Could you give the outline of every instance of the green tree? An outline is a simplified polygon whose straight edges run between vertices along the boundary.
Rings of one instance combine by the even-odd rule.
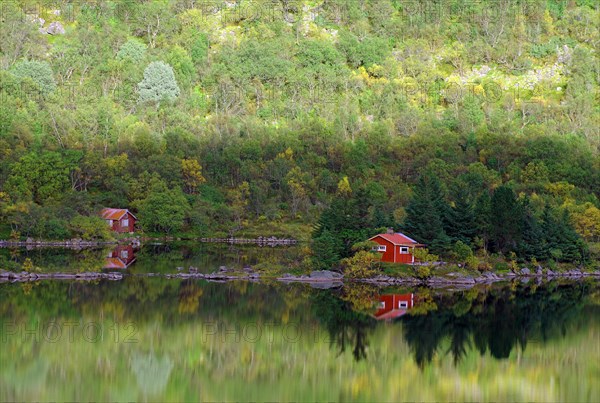
[[[120,47],[117,53],[117,58],[123,60],[127,60],[135,63],[139,63],[143,61],[145,56],[146,50],[146,45],[136,39],[129,39]]]
[[[146,198],[140,201],[139,206],[139,212],[140,222],[143,228],[148,231],[170,233],[178,231],[183,228],[185,217],[189,209],[189,205],[187,200],[181,189],[177,188],[169,189],[164,182],[158,182],[153,185]]]
[[[317,269],[330,269],[336,265],[339,261],[341,253],[343,249],[343,245],[329,230],[325,229],[318,236],[313,238],[311,247],[312,249],[312,255],[311,259],[313,266]]]
[[[420,176],[414,190],[414,194],[409,203],[406,209],[406,218],[403,226],[410,235],[420,242],[427,244],[433,252],[438,253],[445,251],[449,244],[450,239],[446,232],[445,228],[448,215],[448,207],[438,178],[431,174]]]
[[[53,92],[56,88],[56,84],[50,64],[45,61],[29,60],[25,60],[15,64],[11,71],[16,76],[22,79],[29,78],[34,82],[43,95],[47,95]]]
[[[159,104],[162,102],[172,102],[179,96],[180,92],[174,73],[173,68],[165,62],[160,61],[150,63],[144,71],[144,78],[138,85],[138,103],[144,103],[151,102]]]
[[[516,250],[517,246],[521,239],[523,216],[523,212],[521,206],[517,200],[513,189],[503,184],[494,191],[491,201],[491,217],[490,221],[491,227],[491,239],[493,244],[498,251],[505,253]]]

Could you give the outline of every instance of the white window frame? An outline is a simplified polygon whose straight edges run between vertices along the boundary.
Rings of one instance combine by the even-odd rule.
[[[129,220],[130,219],[126,218],[121,221],[121,227],[129,227]]]
[[[106,219],[107,224],[112,227],[113,223],[112,220],[108,219]]]
[[[387,246],[385,245],[378,245],[377,250],[379,252],[386,252],[387,250]]]
[[[401,246],[400,249],[400,253],[403,254],[409,254],[409,247],[405,247]]]
[[[399,301],[398,306],[398,308],[408,308],[408,302],[406,301]]]
[[[129,255],[128,254],[128,250],[125,249],[121,251],[121,258],[124,259],[128,259]]]
[[[381,301],[379,305],[379,309],[385,309],[386,305],[385,301]]]

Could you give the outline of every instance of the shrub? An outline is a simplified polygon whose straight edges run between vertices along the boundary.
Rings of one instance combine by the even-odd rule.
[[[452,257],[455,258],[458,263],[464,263],[468,261],[472,256],[473,258],[473,253],[471,249],[468,245],[463,242],[459,240],[453,245],[452,252]]]
[[[80,237],[85,240],[104,240],[112,238],[112,234],[105,220],[99,217],[92,217],[77,215],[70,221],[69,228],[73,234]]]
[[[349,258],[342,259],[341,264],[344,272],[347,277],[354,278],[367,278],[376,275],[380,266],[380,259],[378,255],[373,253],[362,250],[358,252],[353,256]]]

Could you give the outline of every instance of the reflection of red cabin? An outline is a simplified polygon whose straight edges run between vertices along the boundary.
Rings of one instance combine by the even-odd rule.
[[[129,210],[125,209],[118,209],[106,208],[101,211],[101,215],[106,221],[113,231],[121,233],[134,233],[135,223],[137,219]]]
[[[379,234],[369,239],[379,244],[379,246],[375,249],[382,254],[381,259],[384,262],[399,263],[414,263],[415,259],[413,253],[415,248],[421,248],[426,246],[401,233],[395,233],[391,230],[384,234]]]
[[[378,320],[391,320],[399,317],[403,315],[414,306],[414,294],[410,293],[411,294],[395,294],[381,295],[378,297],[379,301],[378,309],[373,316]]]
[[[124,269],[131,265],[136,260],[135,255],[135,251],[132,245],[118,245],[115,249],[108,254],[104,268],[111,269]]]

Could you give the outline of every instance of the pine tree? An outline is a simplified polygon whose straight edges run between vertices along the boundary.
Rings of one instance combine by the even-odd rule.
[[[466,190],[466,186],[459,186],[455,193],[455,198],[454,207],[449,209],[448,220],[448,225],[447,229],[448,235],[453,241],[460,241],[470,246],[477,232],[476,220],[474,207]]]
[[[491,205],[491,216],[490,220],[491,226],[491,236],[493,244],[498,251],[504,253],[515,251],[521,239],[523,216],[521,205],[517,201],[515,193],[510,187],[504,185],[497,188],[492,196]]]
[[[474,211],[476,231],[477,235],[481,238],[484,250],[487,250],[490,242],[491,234],[491,199],[488,192],[484,191],[478,198],[475,204]]]
[[[525,199],[522,205],[523,211],[522,238],[518,248],[518,255],[523,258],[530,260],[533,258],[541,260],[545,260],[548,256],[548,248],[543,227],[532,211],[529,203],[529,199]]]
[[[312,259],[315,268],[322,269],[329,269],[339,261],[340,257],[340,252],[343,248],[339,241],[329,230],[325,229],[321,233],[320,235],[313,239],[312,250],[313,254]]]
[[[582,260],[585,254],[585,247],[583,242],[579,236],[574,230],[569,218],[568,211],[564,210],[557,219],[554,215],[548,206],[544,209],[543,224],[546,244],[547,242],[549,256],[556,260],[573,262]]]
[[[406,218],[403,226],[410,235],[420,242],[427,244],[430,250],[436,253],[444,252],[448,248],[450,241],[446,231],[448,212],[449,208],[445,200],[438,178],[433,175],[423,175],[419,180],[413,197],[409,203],[406,210]]]

